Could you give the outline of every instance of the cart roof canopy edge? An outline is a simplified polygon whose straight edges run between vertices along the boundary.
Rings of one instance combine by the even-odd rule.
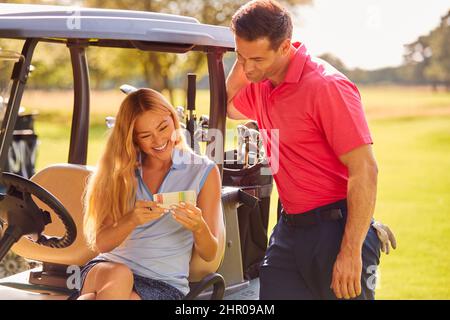
[[[234,44],[232,33],[228,27],[210,25],[201,23],[194,18],[162,13],[106,9],[100,9],[65,6],[32,5],[20,4],[0,4],[0,38],[13,38],[17,39],[32,38],[39,38],[43,40],[65,42],[69,39],[87,39],[90,45],[117,47],[138,47],[140,42],[151,42],[173,44],[183,44],[190,45],[188,50],[204,50],[207,46],[221,47],[227,50],[233,50]]]

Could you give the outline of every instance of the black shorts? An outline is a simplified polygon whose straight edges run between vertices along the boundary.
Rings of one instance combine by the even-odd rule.
[[[136,293],[140,296],[142,300],[180,300],[184,298],[184,294],[176,288],[162,281],[148,278],[133,274],[134,278],[134,284],[133,288]],[[108,262],[112,262],[107,260],[99,258],[94,258],[81,268],[80,277],[81,277],[80,285],[81,283],[80,290],[76,292],[69,297],[69,300],[73,300],[77,299],[80,295],[87,275],[92,268],[99,263]]]

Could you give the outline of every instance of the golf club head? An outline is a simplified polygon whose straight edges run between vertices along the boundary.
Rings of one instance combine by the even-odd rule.
[[[245,138],[246,137],[250,135],[249,130],[246,126],[242,125],[238,125],[237,127],[238,137],[239,140],[244,140]]]
[[[126,84],[125,84],[121,86],[120,85],[120,90],[124,93],[128,95],[129,94],[138,90],[136,87]]]
[[[258,126],[256,121],[252,120],[247,122],[243,125],[250,129],[259,130]]]
[[[201,115],[199,121],[199,126],[202,127],[209,127],[209,116],[205,115]]]
[[[181,122],[185,120],[185,112],[184,107],[180,106],[178,106],[176,107],[176,111],[179,121]]]
[[[248,132],[250,137],[250,141],[253,143],[257,144],[260,139],[260,135],[259,131],[252,129],[248,129]]]
[[[110,129],[114,127],[116,119],[114,118],[116,117],[109,116],[105,118],[106,125],[108,129]]]

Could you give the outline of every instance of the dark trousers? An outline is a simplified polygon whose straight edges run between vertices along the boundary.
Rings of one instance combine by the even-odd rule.
[[[331,300],[337,299],[331,288],[333,266],[339,252],[346,222],[347,210],[345,203],[340,202],[338,206],[344,218],[336,220],[321,221],[314,225],[306,226],[293,226],[286,223],[283,218],[280,218],[271,235],[268,248],[260,269],[260,300],[276,299],[295,300],[299,299],[316,300],[322,299]],[[362,248],[362,260],[363,264],[361,280],[362,294],[355,299],[374,300],[375,294],[376,272],[380,257],[380,242],[374,228],[370,227]]]

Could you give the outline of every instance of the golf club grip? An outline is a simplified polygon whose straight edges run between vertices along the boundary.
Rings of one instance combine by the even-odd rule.
[[[196,74],[190,73],[188,75],[188,83],[187,102],[187,110],[194,111],[195,109],[196,89]]]
[[[195,128],[196,122],[195,124],[195,119],[191,118],[190,118],[187,123],[187,131],[189,132],[190,138],[190,146],[194,151],[195,141]]]

